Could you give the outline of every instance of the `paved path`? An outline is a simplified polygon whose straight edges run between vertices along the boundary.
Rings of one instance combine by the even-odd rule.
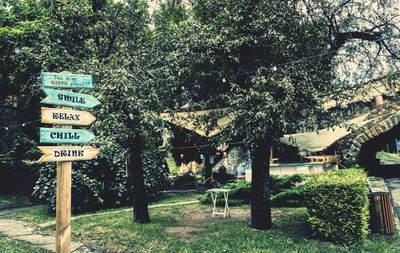
[[[50,235],[42,234],[38,233],[27,223],[20,221],[13,220],[7,219],[0,219],[0,236],[5,236],[11,239],[13,239],[27,242],[55,253],[55,237]],[[72,252],[80,252],[84,253],[89,252],[97,252],[91,249],[90,249],[81,243],[77,242],[72,242]]]
[[[391,197],[394,211],[397,219],[399,219],[400,215],[400,178],[391,178],[389,179],[385,179],[385,180],[387,187],[391,194]]]

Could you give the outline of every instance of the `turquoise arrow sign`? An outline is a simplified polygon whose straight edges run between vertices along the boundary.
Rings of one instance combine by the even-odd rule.
[[[95,138],[94,134],[91,132],[87,130],[83,129],[67,129],[47,128],[40,128],[40,141],[41,143],[64,144],[85,144],[89,142]]]
[[[81,94],[59,90],[51,89],[43,89],[47,96],[46,98],[41,101],[41,103],[48,104],[56,105],[73,107],[82,108],[92,108],[101,103],[97,100],[97,99],[90,95]]]
[[[90,75],[72,74],[64,73],[60,73],[42,72],[41,75],[41,79],[42,87],[49,88],[70,88],[68,89],[76,88],[80,89],[81,88],[91,88],[93,87],[92,80],[92,76]]]

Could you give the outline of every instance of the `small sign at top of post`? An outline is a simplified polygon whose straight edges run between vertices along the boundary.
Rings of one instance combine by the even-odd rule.
[[[41,78],[42,87],[47,88],[57,88],[74,89],[72,88],[80,89],[84,89],[93,88],[92,80],[92,76],[90,75],[75,74],[63,73],[59,73],[43,72],[42,71],[40,79]]]

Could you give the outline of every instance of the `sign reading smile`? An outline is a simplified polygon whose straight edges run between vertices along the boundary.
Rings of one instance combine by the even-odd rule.
[[[92,108],[101,103],[97,100],[97,99],[90,95],[83,94],[65,91],[60,90],[48,89],[43,89],[47,96],[46,98],[41,101],[41,103],[50,104],[54,105],[65,106],[81,108]]]

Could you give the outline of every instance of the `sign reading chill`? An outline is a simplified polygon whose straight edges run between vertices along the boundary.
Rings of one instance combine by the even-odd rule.
[[[40,141],[41,143],[66,144],[85,144],[89,142],[95,138],[94,134],[87,130],[83,129],[68,129],[46,128],[40,128]]]
[[[42,87],[47,96],[41,103],[59,106],[65,106],[79,108],[92,108],[99,104],[98,100],[92,96],[63,90],[52,89],[55,88],[62,88],[66,89],[79,88],[92,88],[92,77],[89,75],[81,75],[62,73],[54,73],[42,72],[41,77]],[[68,108],[51,108],[43,107],[41,110],[41,123],[71,126],[87,126],[94,122],[96,119],[90,112],[75,110]],[[60,162],[80,160],[89,160],[95,158],[99,152],[96,148],[89,146],[52,146],[44,147],[38,147],[44,155],[37,162]],[[94,134],[87,130],[83,129],[70,129],[73,127],[59,128],[48,128],[42,127],[40,130],[40,143],[55,144],[87,144],[95,138]]]

